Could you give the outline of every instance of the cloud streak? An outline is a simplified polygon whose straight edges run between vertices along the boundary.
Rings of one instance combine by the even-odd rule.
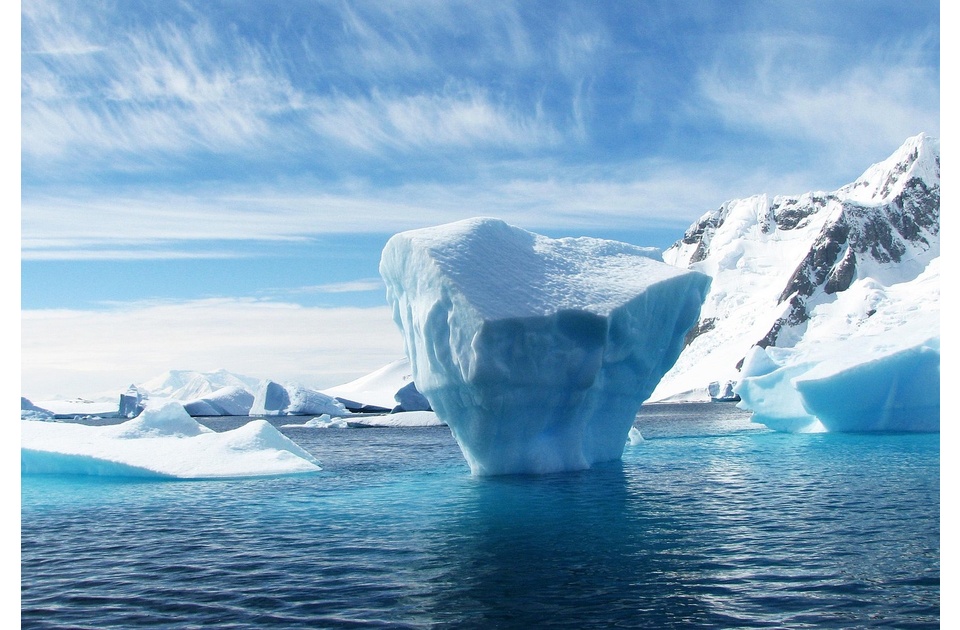
[[[606,228],[675,227],[679,233],[698,216],[730,198],[764,192],[787,194],[831,184],[813,180],[808,172],[792,176],[764,171],[731,170],[723,165],[703,165],[693,174],[679,164],[641,162],[598,177],[592,170],[552,168],[553,175],[546,178],[509,177],[507,173],[482,182],[458,184],[413,183],[390,188],[357,183],[349,189],[332,192],[310,180],[291,182],[283,189],[233,190],[224,187],[196,190],[187,195],[148,189],[113,197],[104,192],[88,197],[80,194],[23,198],[22,259],[108,258],[111,252],[121,259],[189,256],[188,242],[215,242],[214,247],[196,255],[211,257],[256,255],[250,245],[259,242],[301,241],[312,236],[351,233],[390,233],[476,216],[497,216],[529,229],[552,228],[576,230]]]

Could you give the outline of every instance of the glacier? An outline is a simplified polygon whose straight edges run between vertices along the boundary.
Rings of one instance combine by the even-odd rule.
[[[587,237],[552,239],[510,225],[498,219],[480,217],[396,234],[385,244],[379,268],[417,386],[439,418],[449,426],[473,474],[546,473],[590,468],[593,464],[620,459],[639,408],[680,353],[686,333],[695,324],[711,281],[708,276],[655,261],[660,250]]]
[[[907,139],[890,157],[869,167],[857,180],[834,191],[771,198],[765,195],[729,201],[703,216],[662,256],[667,263],[709,274],[713,281],[698,322],[686,339],[684,351],[650,397],[652,401],[709,400],[730,387],[741,407],[752,411],[756,422],[781,431],[939,431],[940,285],[940,140],[923,133]]]
[[[319,461],[264,420],[254,420],[234,430],[218,433],[196,422],[179,403],[172,401],[145,409],[138,417],[116,425],[92,426],[75,423],[55,423],[26,420],[21,422],[21,474],[60,474],[195,479],[206,479],[297,474],[315,472],[321,470]]]

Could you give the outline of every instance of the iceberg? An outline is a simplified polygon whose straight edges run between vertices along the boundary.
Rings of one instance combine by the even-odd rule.
[[[254,402],[254,395],[242,387],[234,386],[226,386],[200,398],[183,403],[184,407],[191,416],[244,416],[249,415]]]
[[[393,409],[393,413],[427,411],[432,411],[429,402],[417,388],[415,382],[411,381],[406,385],[398,390],[394,397],[397,403]]]
[[[297,385],[283,385],[274,381],[266,380],[261,382],[249,411],[249,415],[317,415],[327,414],[333,416],[344,416],[350,414],[342,402],[327,394]]]
[[[64,474],[196,479],[289,475],[320,471],[317,459],[264,420],[254,420],[234,430],[218,433],[196,422],[178,402],[168,402],[162,405],[148,408],[136,418],[117,425],[91,426],[74,423],[52,423],[26,420],[21,423],[21,474]]]
[[[37,406],[28,399],[24,397],[21,397],[21,420],[52,421],[55,414],[50,410]]]
[[[401,407],[408,410],[404,405],[405,401],[416,406],[424,402],[417,403],[415,398],[408,398],[416,389],[403,389],[412,386],[412,369],[407,358],[403,357],[388,364],[371,373],[345,384],[323,390],[327,394],[339,399],[349,410],[364,413],[386,413]]]
[[[393,235],[382,252],[380,268],[395,321],[400,328],[416,384],[438,417],[450,427],[473,474],[545,473],[589,468],[592,464],[620,459],[639,407],[680,354],[687,331],[695,324],[710,283],[709,276],[657,262],[659,250],[593,238],[550,239],[490,218],[477,218]]]

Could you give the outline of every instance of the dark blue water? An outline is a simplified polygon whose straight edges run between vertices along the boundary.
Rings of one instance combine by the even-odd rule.
[[[581,473],[493,478],[472,477],[447,429],[283,429],[286,434],[322,459],[324,472],[305,476],[231,481],[140,481],[54,477],[22,477],[21,618],[23,628],[350,628],[354,627],[449,628],[757,628],[940,627],[939,435],[783,435],[759,429],[730,404],[652,406],[637,421],[647,441],[625,450],[623,461]],[[217,430],[236,426],[236,419],[209,422]]]

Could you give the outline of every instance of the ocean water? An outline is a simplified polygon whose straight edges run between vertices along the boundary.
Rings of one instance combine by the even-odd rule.
[[[582,472],[542,476],[472,477],[446,427],[405,429],[282,429],[322,460],[324,471],[304,476],[218,481],[162,481],[34,476],[21,479],[21,622],[23,628],[611,628],[907,628],[940,626],[939,435],[789,435],[766,431],[730,404],[645,406],[636,423],[647,440],[625,449],[622,461]],[[218,418],[207,423],[217,431],[237,426],[243,420]]]

